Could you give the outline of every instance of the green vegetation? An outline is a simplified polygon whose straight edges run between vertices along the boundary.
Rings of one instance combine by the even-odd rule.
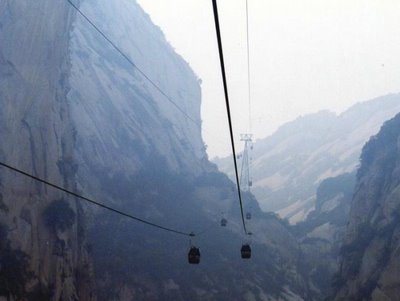
[[[63,232],[71,228],[75,221],[76,214],[69,205],[67,201],[62,199],[60,200],[55,200],[45,209],[44,213],[44,217],[46,225],[51,228],[55,230],[59,230]]]

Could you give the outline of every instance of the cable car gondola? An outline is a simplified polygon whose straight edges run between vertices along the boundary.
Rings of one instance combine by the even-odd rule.
[[[221,226],[223,227],[226,227],[227,223],[227,219],[223,218],[222,217],[220,224],[221,222]]]
[[[198,247],[192,246],[189,251],[188,256],[188,260],[189,264],[199,264],[200,260],[200,251]]]
[[[251,258],[251,249],[249,244],[243,244],[241,248],[241,256],[243,259],[247,259]]]
[[[246,219],[248,220],[252,219],[250,218],[252,217],[250,212],[246,213]]]

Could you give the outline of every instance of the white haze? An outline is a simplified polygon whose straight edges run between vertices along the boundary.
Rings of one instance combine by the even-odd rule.
[[[262,138],[271,133],[281,124],[302,115],[324,109],[339,112],[357,102],[400,90],[400,0],[386,0],[248,0],[249,5],[253,132],[256,138]],[[153,21],[159,25],[172,45],[189,63],[201,79],[203,96],[202,117],[204,124],[203,135],[210,157],[227,155],[231,153],[215,34],[211,0],[138,0],[139,4],[149,13]],[[245,0],[218,0],[232,111],[236,141],[239,134],[248,131],[247,68],[246,45]]]

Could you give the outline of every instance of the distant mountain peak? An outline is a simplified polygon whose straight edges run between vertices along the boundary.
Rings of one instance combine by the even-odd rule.
[[[252,190],[263,209],[267,211],[274,211],[294,222],[303,220],[314,206],[316,188],[322,180],[355,170],[359,163],[359,155],[364,144],[368,141],[369,137],[376,134],[383,123],[400,111],[400,94],[389,94],[367,101],[358,103],[338,115],[327,110],[301,116],[283,125],[274,133],[266,138],[257,140],[254,145],[252,172],[254,186]],[[232,175],[231,164],[225,159],[215,160],[220,170]]]

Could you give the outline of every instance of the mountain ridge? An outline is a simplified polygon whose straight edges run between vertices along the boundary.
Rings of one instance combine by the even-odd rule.
[[[394,300],[398,298],[400,292],[398,280],[399,245],[400,221],[398,211],[400,207],[399,200],[399,163],[400,113],[384,124],[378,134],[370,138],[363,148],[361,156],[361,164],[357,174],[357,179],[343,245],[341,249],[340,268],[336,278],[336,288],[334,300]]]
[[[8,43],[0,44],[0,75],[0,102],[3,108],[0,112],[0,158],[20,168],[112,207],[155,223],[190,233],[209,230],[189,241],[189,237],[173,236],[84,203],[5,170],[0,169],[0,261],[5,260],[2,254],[13,255],[14,271],[19,271],[15,290],[8,292],[0,280],[0,301],[10,297],[12,301],[23,298],[31,300],[239,300],[302,300],[305,286],[297,266],[298,243],[286,224],[274,215],[261,212],[253,195],[245,195],[247,204],[251,204],[253,217],[248,226],[255,233],[252,239],[253,257],[251,261],[242,261],[239,248],[248,238],[244,233],[234,184],[208,160],[199,126],[190,122],[129,64],[64,0],[40,0],[32,2],[17,0],[0,3],[0,20],[8,21],[0,29],[0,38]],[[112,39],[122,43],[121,49],[165,90],[188,115],[200,120],[201,89],[197,77],[172,49],[135,1],[123,0],[118,2],[85,0],[80,2],[80,8]],[[201,264],[195,268],[186,262],[189,243],[199,246],[202,253]],[[219,225],[223,213],[229,221],[225,229]],[[11,279],[5,271],[0,269],[0,279]]]
[[[338,115],[328,111],[324,111],[300,117],[282,126],[272,135],[255,141],[252,164],[253,191],[263,210],[277,212],[281,217],[289,219],[292,224],[305,219],[308,213],[315,207],[315,192],[318,185],[323,179],[354,171],[358,165],[358,160],[362,147],[369,137],[377,133],[382,123],[400,111],[400,94],[389,94],[364,102],[358,103]],[[232,176],[228,158],[214,160],[220,170]]]

